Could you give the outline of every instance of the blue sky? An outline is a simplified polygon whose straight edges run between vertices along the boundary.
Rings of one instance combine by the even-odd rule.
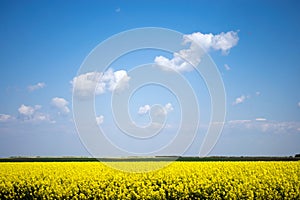
[[[226,117],[223,130],[217,143],[209,155],[293,155],[300,152],[299,142],[300,138],[300,97],[299,88],[300,62],[299,13],[300,5],[299,1],[147,1],[142,3],[138,1],[115,1],[109,2],[91,1],[0,1],[0,68],[1,72],[0,91],[0,157],[19,156],[89,156],[76,131],[72,113],[72,83],[85,58],[97,45],[113,35],[135,28],[152,27],[160,27],[174,30],[190,36],[194,33],[198,33],[197,37],[210,35],[216,37],[228,33],[232,34],[227,41],[229,45],[227,52],[222,52],[222,47],[210,44],[207,50],[220,72],[226,91]],[[167,120],[165,132],[172,135],[180,122],[180,103],[171,92],[154,84],[136,91],[129,103],[129,112],[134,122],[142,126],[149,122],[149,106],[159,104],[164,107]],[[209,93],[202,78],[193,71],[179,70],[189,81],[196,93],[201,113],[201,121],[196,139],[186,154],[196,155],[209,122],[211,109]],[[110,67],[113,72],[107,74],[110,80],[116,80],[118,73],[123,77],[124,73],[130,78],[129,72],[132,68],[145,63],[154,63],[156,57],[162,56],[170,61],[175,57],[171,53],[149,49],[130,53],[119,58]],[[105,131],[119,134],[111,114],[111,97],[114,86],[108,82],[104,93],[100,91],[96,98],[95,106],[99,124]]]

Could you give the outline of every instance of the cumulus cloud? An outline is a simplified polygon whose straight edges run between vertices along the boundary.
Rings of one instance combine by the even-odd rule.
[[[154,61],[160,68],[164,70],[168,70],[173,69],[181,72],[193,70],[193,66],[197,66],[201,62],[201,58],[203,55],[204,51],[216,51],[220,50],[223,55],[227,55],[232,47],[236,46],[239,39],[238,32],[230,31],[226,33],[223,32],[214,36],[212,33],[207,34],[203,34],[199,32],[194,33],[183,36],[183,44],[185,45],[189,44],[189,48],[180,50],[181,51],[173,53],[173,58],[169,59],[165,57],[161,56],[157,56]]]
[[[230,49],[236,45],[237,45],[239,39],[238,34],[238,32],[230,31],[225,33],[223,32],[214,36],[212,33],[207,34],[203,34],[199,32],[193,33],[188,35],[184,35],[184,43],[189,43],[189,42],[193,43],[193,42],[199,45],[200,45],[207,51],[211,49],[216,50],[220,50],[225,54],[229,53]]]
[[[237,97],[233,103],[233,105],[241,104],[242,103],[248,98],[250,98],[245,96],[246,95],[242,95],[239,97]]]
[[[68,107],[69,102],[63,98],[55,97],[53,99],[52,97],[51,104],[51,105],[58,109],[60,111],[59,114],[67,114],[71,111],[70,110]]]
[[[162,112],[159,112],[162,110],[158,110],[158,112],[154,114],[157,115],[166,115],[173,111],[174,109],[171,103],[167,103],[163,108]]]
[[[36,111],[40,109],[41,107],[40,105],[36,105],[33,107],[24,105],[23,103],[19,108],[18,110],[21,115],[26,116],[28,117],[33,115],[35,112]]]
[[[49,115],[41,112],[38,112],[38,110],[40,110],[42,106],[38,105],[32,106],[27,106],[23,104],[18,108],[18,109],[20,116],[23,121],[36,122],[46,121],[47,122],[54,123],[56,122],[51,120]]]
[[[28,86],[27,89],[32,92],[33,91],[44,88],[46,85],[44,82],[41,82],[37,83],[38,84]]]
[[[0,122],[6,122],[14,119],[15,118],[11,116],[6,114],[0,114]]]
[[[193,70],[193,66],[189,63],[182,59],[179,55],[180,54],[174,53],[172,59],[169,59],[163,56],[157,56],[154,61],[162,70],[167,71],[176,70],[180,72],[188,71],[192,71]]]
[[[104,116],[102,115],[96,117],[96,121],[98,125],[102,124],[104,120]]]
[[[90,72],[88,73],[82,74],[76,77],[75,76],[71,82],[71,83],[73,87],[73,92],[78,96],[85,97],[90,96],[95,92],[96,95],[101,94],[105,92],[105,83],[100,83],[100,79],[102,75],[102,73],[96,72]]]
[[[167,103],[163,108],[163,112],[157,113],[155,114],[158,115],[167,115],[169,113],[174,110],[174,109],[171,103]],[[151,106],[147,104],[148,105],[141,106],[138,111],[138,114],[142,115],[147,113],[150,112],[151,108]]]
[[[128,85],[130,78],[125,70],[121,70],[113,72],[112,68],[111,70],[110,68],[108,71],[104,73],[103,79],[100,81],[107,81],[108,83],[108,88],[110,91],[119,90],[125,89]]]
[[[145,106],[141,106],[138,111],[138,114],[142,115],[148,113],[151,109],[150,105],[143,105]]]
[[[171,103],[167,103],[164,107],[164,108],[166,112],[166,114],[174,110],[174,109]]]
[[[73,87],[73,91],[76,96],[79,97],[85,98],[86,97],[91,97],[95,92],[95,95],[103,94],[107,91],[121,90],[126,88],[130,79],[130,78],[125,70],[114,71],[110,69],[103,73],[101,72],[89,72],[78,76],[73,78],[73,80],[69,83],[71,83]]]

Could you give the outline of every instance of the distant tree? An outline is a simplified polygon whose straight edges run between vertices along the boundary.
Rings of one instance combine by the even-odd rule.
[[[300,154],[296,154],[295,157],[300,157]]]

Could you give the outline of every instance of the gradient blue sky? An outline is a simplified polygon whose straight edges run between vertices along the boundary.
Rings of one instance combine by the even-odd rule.
[[[226,55],[219,51],[209,51],[222,76],[227,94],[227,114],[223,132],[218,142],[210,155],[293,155],[300,152],[300,95],[299,90],[300,76],[300,40],[299,33],[300,5],[299,1],[133,1],[9,1],[1,0],[0,5],[0,77],[0,157],[17,156],[89,156],[78,136],[72,118],[72,87],[71,83],[84,59],[95,46],[109,37],[120,32],[135,28],[150,27],[161,27],[175,30],[185,34],[199,33],[217,35],[223,32],[235,31],[238,35],[239,41]],[[130,102],[130,112],[135,120],[142,124],[147,123],[148,117],[137,114],[140,106],[172,103],[173,110],[168,115],[170,125],[178,123],[178,104],[170,94],[156,98],[157,88],[149,88],[133,97],[136,99]],[[139,64],[153,62],[156,56],[163,55],[170,58],[168,53],[148,50],[143,52],[136,52],[118,60],[111,66],[115,70],[127,70]],[[108,120],[109,106],[99,100],[99,115],[104,115],[103,127],[114,131],[113,122]],[[188,154],[194,155],[201,141],[191,146]],[[200,107],[210,103],[208,97],[199,95],[203,99]],[[203,108],[203,115],[208,116],[209,109]],[[187,75],[191,82],[196,78],[191,74]],[[199,91],[206,86],[200,84]],[[110,96],[108,91],[104,96]]]

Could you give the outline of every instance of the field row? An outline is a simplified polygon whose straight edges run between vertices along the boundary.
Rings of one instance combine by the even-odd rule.
[[[142,170],[151,172],[137,173],[123,172],[112,168],[100,162],[69,162],[65,163],[61,162],[51,162],[47,163],[0,163],[0,199],[117,199],[300,199],[300,162],[175,162],[159,170],[151,170],[159,167],[166,163],[158,162],[115,162],[110,164],[117,168],[127,171],[131,171]]]

